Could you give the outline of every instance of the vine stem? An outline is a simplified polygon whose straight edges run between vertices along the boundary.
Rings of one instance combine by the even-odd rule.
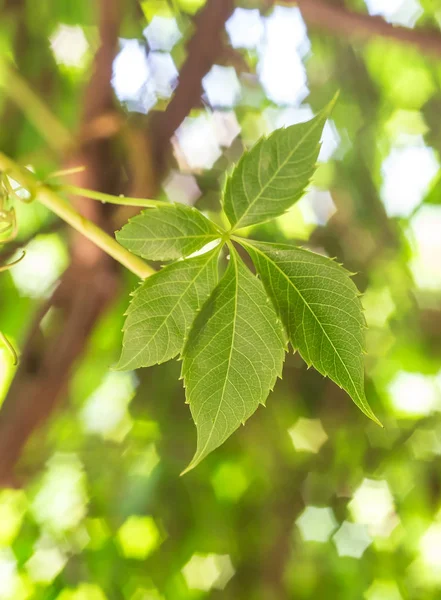
[[[162,206],[170,206],[170,203],[164,201],[147,199],[133,198],[122,196],[116,196],[67,184],[62,184],[56,189],[69,193],[100,201],[104,203],[108,203],[126,206],[150,208]]]
[[[51,188],[39,182],[33,173],[21,167],[8,157],[0,152],[0,170],[5,172],[9,175],[23,187],[28,190],[33,197],[56,215],[94,243],[111,257],[142,279],[146,278],[155,272],[153,268],[119,244],[115,239],[106,233],[99,227],[81,215],[63,198]]]

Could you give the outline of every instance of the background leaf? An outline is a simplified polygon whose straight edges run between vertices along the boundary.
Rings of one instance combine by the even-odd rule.
[[[216,248],[202,255],[171,264],[146,280],[136,291],[128,310],[125,324],[122,354],[117,369],[134,369],[162,363],[177,356],[181,351],[196,313],[202,306],[216,284],[218,277],[218,259],[220,248]]]
[[[278,129],[267,138],[262,138],[250,151],[243,154],[236,167],[227,179],[223,199],[223,208],[232,226],[236,229],[264,221],[280,215],[302,196],[314,172],[320,148],[320,140],[325,123],[334,102],[333,100],[329,105],[310,121],[290,126],[285,129]]]
[[[130,251],[144,258],[152,260],[173,260],[187,256],[200,249],[210,242],[218,239],[220,235],[214,224],[206,218],[197,210],[180,204],[173,204],[166,206],[145,210],[131,219],[116,235],[117,240]]]
[[[271,297],[287,330],[292,344],[309,366],[313,366],[322,374],[329,377],[345,390],[364,413],[378,423],[378,421],[367,403],[364,390],[364,370],[363,361],[365,321],[357,289],[350,277],[349,273],[333,260],[306,250],[290,246],[253,242],[244,244],[249,252],[268,293]]]
[[[213,450],[219,446],[243,423],[253,414],[259,405],[264,403],[277,378],[281,374],[285,350],[284,333],[273,306],[269,302],[262,284],[249,270],[242,261],[236,251],[232,248],[230,264],[224,276],[196,319],[183,354],[183,373],[186,389],[186,395],[198,433],[197,451],[187,470],[194,467]]]

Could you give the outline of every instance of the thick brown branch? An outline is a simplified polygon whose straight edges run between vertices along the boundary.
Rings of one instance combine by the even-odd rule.
[[[441,57],[441,34],[435,30],[425,29],[413,29],[392,25],[380,17],[376,17],[351,11],[341,6],[320,0],[296,0],[295,4],[299,7],[307,24],[322,30],[335,34],[343,35],[350,39],[357,39],[368,40],[374,37],[381,37],[396,41],[413,46],[424,53],[434,56]]]

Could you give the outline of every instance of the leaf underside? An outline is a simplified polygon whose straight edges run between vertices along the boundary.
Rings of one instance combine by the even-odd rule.
[[[234,230],[271,219],[282,214],[302,196],[314,172],[320,148],[320,141],[323,129],[333,103],[333,102],[310,121],[277,130],[268,137],[262,139],[248,152],[244,153],[233,171],[226,181],[223,199],[223,208]]]
[[[250,241],[244,243],[264,284],[265,288],[286,328],[291,343],[308,365],[330,378],[347,392],[360,409],[369,417],[380,424],[368,404],[364,393],[364,369],[363,364],[365,320],[358,292],[348,272],[333,260],[306,250],[292,246]]]
[[[134,369],[162,363],[175,357],[181,352],[195,316],[209,296],[218,281],[218,259],[220,248],[218,247],[202,255],[173,263],[147,279],[136,291],[129,307],[125,324],[122,355],[116,369]]]
[[[203,458],[220,445],[243,423],[254,413],[259,404],[263,404],[281,373],[286,345],[282,326],[271,303],[269,302],[262,284],[247,268],[235,250],[231,249],[230,262],[225,274],[196,319],[184,350],[182,372],[186,389],[186,395],[197,430],[197,451],[185,472],[195,467]]]
[[[157,208],[146,209],[131,219],[116,235],[118,242],[130,251],[146,259],[164,261],[173,260],[188,256],[214,240],[219,239],[220,235],[212,222],[196,209],[184,205],[174,204]]]

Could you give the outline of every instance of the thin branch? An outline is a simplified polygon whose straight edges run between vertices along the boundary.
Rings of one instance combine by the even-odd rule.
[[[387,23],[383,18],[359,13],[349,10],[339,5],[326,2],[322,0],[295,0],[307,24],[330,33],[342,35],[352,39],[370,40],[374,37],[382,37],[412,46],[425,53],[437,57],[441,57],[441,34],[433,29],[412,29]],[[294,0],[288,0],[289,2],[294,4]]]

